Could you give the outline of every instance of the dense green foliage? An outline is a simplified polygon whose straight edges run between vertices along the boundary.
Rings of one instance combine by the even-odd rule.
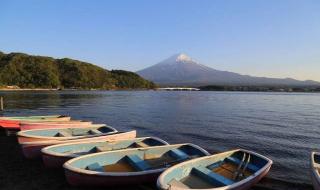
[[[155,88],[155,84],[144,79],[139,76],[138,74],[131,72],[120,70],[112,70],[111,72],[112,78],[116,79],[116,86],[120,87],[121,88],[139,88],[139,86],[143,86],[146,88]]]
[[[113,71],[109,71],[95,65],[79,61],[66,58],[62,59],[56,59],[48,57],[39,56],[35,56],[19,53],[15,53],[5,54],[0,51],[0,85],[15,85],[24,88],[66,88],[89,89],[136,89],[155,88],[155,84],[142,78],[137,74],[130,72],[117,70]]]

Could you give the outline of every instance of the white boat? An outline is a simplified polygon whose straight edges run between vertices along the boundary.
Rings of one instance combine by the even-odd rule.
[[[245,190],[251,187],[267,174],[270,169],[273,162],[268,158],[257,153],[240,149],[235,150],[195,159],[178,164],[168,169],[161,174],[157,182],[159,189],[166,190],[202,189],[219,190]]]

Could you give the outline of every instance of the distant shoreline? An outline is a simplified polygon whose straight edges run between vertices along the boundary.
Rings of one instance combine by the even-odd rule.
[[[125,89],[126,88],[122,89],[120,88],[118,89],[85,89],[67,89],[45,88],[0,88],[0,92],[3,91],[142,91],[157,90],[155,89],[129,89],[131,88]]]
[[[221,90],[213,89],[207,90],[202,89],[198,90],[174,90],[154,89],[108,89],[110,90],[102,89],[60,89],[40,88],[19,88],[15,89],[7,88],[0,88],[0,92],[28,91],[151,91],[149,90],[156,91],[195,91],[210,92],[208,91],[215,92],[265,92],[284,93],[320,93],[320,91],[316,90],[316,91],[309,90],[311,91],[305,90],[306,91],[300,90],[295,91],[293,90],[289,91],[269,90],[229,90],[231,89],[225,90]]]

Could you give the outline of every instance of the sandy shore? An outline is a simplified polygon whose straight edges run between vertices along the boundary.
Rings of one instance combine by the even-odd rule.
[[[0,189],[5,190],[10,190],[14,189],[16,190],[35,189],[58,190],[73,190],[80,189],[69,186],[65,180],[63,170],[49,170],[45,168],[42,164],[41,160],[28,160],[24,158],[22,154],[19,146],[15,136],[8,137],[1,131],[0,140]],[[264,178],[260,183],[253,188],[253,190],[307,190],[312,189],[311,185],[306,184],[302,184],[290,183],[278,180],[268,178]],[[108,188],[108,189],[127,190],[151,190],[156,189],[154,184],[150,184],[146,185],[133,187]],[[91,190],[94,188],[87,188]],[[105,190],[107,188],[100,188]],[[81,188],[82,190],[85,188]]]

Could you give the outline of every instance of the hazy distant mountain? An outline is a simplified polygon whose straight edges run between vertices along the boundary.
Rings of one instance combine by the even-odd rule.
[[[241,85],[282,86],[307,86],[320,85],[320,83],[315,81],[307,80],[309,81],[301,81],[289,78],[282,79],[261,77],[255,77],[244,75],[226,71],[219,71],[201,64],[200,64],[185,54],[177,54],[172,56],[157,64],[139,71],[137,73],[143,77],[156,83],[163,86],[168,85],[175,85],[173,86],[181,85],[188,86],[211,85]]]

